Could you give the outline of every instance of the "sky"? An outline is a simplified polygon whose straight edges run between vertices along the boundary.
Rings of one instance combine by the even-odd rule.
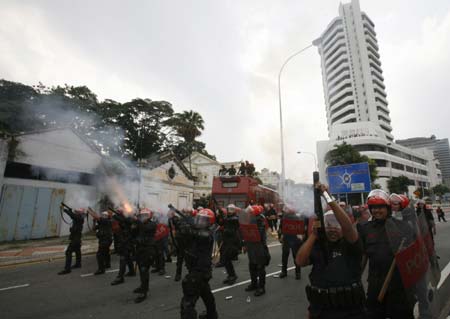
[[[254,162],[257,169],[281,170],[277,75],[283,62],[291,54],[307,46],[322,33],[330,21],[338,15],[339,0],[291,0],[287,1],[259,0],[236,1],[180,0],[115,1],[109,0],[49,1],[14,1],[0,0],[0,78],[32,85],[42,82],[46,85],[86,85],[102,99],[108,98],[123,102],[139,97],[172,102],[175,111],[196,110],[205,119],[205,129],[201,138],[207,145],[207,150],[223,162],[246,160]],[[423,1],[415,0],[360,0],[360,7],[375,23],[395,139],[435,135],[439,138],[448,138],[450,134],[450,52],[450,0]],[[312,47],[289,62],[283,73],[281,83],[286,165],[286,176],[298,182],[311,182],[315,159],[307,154],[299,155],[298,151],[316,153],[316,141],[327,139],[326,117],[319,56],[316,48]]]

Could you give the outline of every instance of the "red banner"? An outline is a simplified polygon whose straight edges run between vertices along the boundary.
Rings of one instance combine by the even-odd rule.
[[[428,269],[429,265],[429,261],[426,244],[425,244],[423,239],[420,236],[417,240],[408,247],[395,255],[396,264],[400,272],[404,287],[409,288],[419,281],[425,274]]]
[[[305,233],[304,228],[304,222],[303,220],[289,219],[282,219],[282,234],[291,235],[302,235]]]
[[[170,231],[168,226],[164,224],[158,224],[156,230],[154,237],[155,241],[156,239],[157,241],[169,236],[169,231]]]
[[[243,240],[247,242],[259,242],[261,241],[261,237],[258,229],[256,224],[240,224],[240,229]]]

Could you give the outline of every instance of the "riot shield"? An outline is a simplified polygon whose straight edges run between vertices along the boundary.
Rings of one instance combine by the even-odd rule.
[[[158,224],[157,225],[156,230],[154,235],[154,239],[157,241],[169,236],[170,229],[169,228],[166,224],[160,223]]]
[[[281,233],[284,235],[304,235],[305,233],[305,222],[303,218],[298,215],[294,213],[288,213],[290,214],[285,214],[282,219],[282,226]]]
[[[261,241],[261,237],[257,226],[256,217],[252,215],[252,214],[249,210],[245,209],[247,210],[242,210],[240,214],[239,215],[239,221],[240,225],[239,225],[241,236],[242,239],[247,242],[259,242]]]
[[[389,218],[386,222],[386,231],[392,251],[395,256],[394,262],[400,274],[403,285],[405,289],[415,294],[418,301],[420,317],[427,318],[435,318],[438,314],[438,300],[435,276],[431,260],[430,253],[434,251],[434,247],[430,247],[430,241],[427,237],[428,228],[426,224],[426,220],[421,221],[421,217],[419,217],[414,213],[407,211],[403,217],[403,220],[397,220],[393,218]]]

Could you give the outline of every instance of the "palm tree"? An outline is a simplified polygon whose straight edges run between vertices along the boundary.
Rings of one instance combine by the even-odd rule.
[[[192,111],[184,111],[181,113],[175,113],[170,122],[175,129],[176,133],[179,137],[183,138],[188,147],[189,151],[188,153],[189,159],[189,169],[192,174],[191,160],[192,146],[196,138],[200,136],[204,127],[204,121],[201,115],[197,112],[190,110]]]

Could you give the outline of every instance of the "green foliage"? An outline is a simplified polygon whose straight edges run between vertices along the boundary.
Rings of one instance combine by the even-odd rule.
[[[439,184],[431,188],[431,191],[436,195],[441,197],[443,195],[450,192],[450,188],[443,184]]]
[[[171,150],[181,159],[190,155],[194,150],[210,157],[215,158],[206,151],[204,143],[195,140],[204,128],[204,121],[199,113],[192,111],[185,111],[181,113],[175,113],[170,103],[165,101],[153,101],[149,99],[134,99],[128,102],[122,103],[109,99],[99,101],[96,94],[85,86],[71,86],[67,85],[48,88],[41,83],[34,87],[4,80],[0,80],[0,132],[15,134],[23,132],[60,127],[73,127],[80,133],[85,136],[104,153],[134,159],[145,158],[162,151]]]
[[[369,168],[372,186],[378,177],[377,166],[374,160],[369,158],[365,155],[362,155],[351,145],[344,142],[341,144],[336,144],[334,149],[328,152],[325,158],[326,165],[332,166],[345,165],[350,164],[367,162],[369,164]]]
[[[408,191],[409,180],[408,177],[401,175],[403,176],[393,177],[387,181],[388,188],[390,193],[393,193],[402,194]]]

